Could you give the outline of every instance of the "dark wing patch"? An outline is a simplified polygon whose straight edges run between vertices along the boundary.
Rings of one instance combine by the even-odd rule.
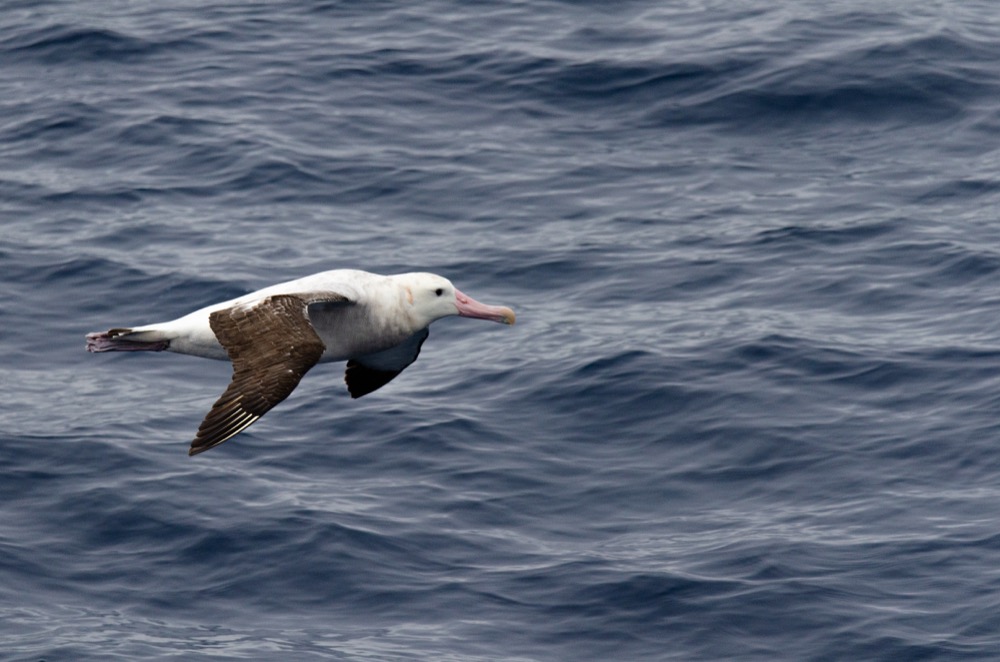
[[[380,388],[389,382],[417,359],[421,347],[430,332],[425,328],[394,348],[348,361],[345,374],[345,379],[351,398],[359,398]]]
[[[372,369],[365,366],[354,359],[348,361],[346,368],[345,379],[351,398],[359,398],[372,392],[385,385],[398,375],[402,371],[387,371]]]
[[[268,411],[289,396],[306,372],[317,363],[326,347],[311,325],[306,311],[310,302],[348,302],[347,298],[335,293],[275,294],[254,306],[236,306],[211,313],[209,320],[212,329],[233,363],[233,377],[231,383],[206,416],[189,448],[189,455],[200,453],[224,442],[250,426]]]

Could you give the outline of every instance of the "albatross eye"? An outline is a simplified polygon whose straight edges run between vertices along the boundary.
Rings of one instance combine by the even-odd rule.
[[[440,296],[439,297],[443,295],[443,288],[437,288],[435,291],[436,296]]]

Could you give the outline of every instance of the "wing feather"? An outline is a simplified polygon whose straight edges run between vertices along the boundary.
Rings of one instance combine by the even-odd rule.
[[[230,384],[205,417],[189,450],[189,456],[201,453],[228,440],[251,425],[272,408],[290,395],[306,372],[319,361],[326,348],[309,321],[308,304],[321,302],[350,303],[348,297],[332,292],[273,295],[254,305],[238,305],[211,313],[209,320],[212,329],[233,363],[233,376]]]
[[[346,367],[345,379],[351,398],[359,398],[380,388],[392,380],[418,358],[421,346],[430,332],[425,328],[415,334],[399,345],[385,351],[349,360]]]

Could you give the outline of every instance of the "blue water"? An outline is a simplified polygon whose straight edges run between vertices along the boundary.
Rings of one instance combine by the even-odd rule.
[[[31,2],[8,2],[0,16],[0,402],[0,660],[95,660],[988,660],[1000,653],[1000,26],[995,3],[749,2],[239,2]],[[340,267],[441,273],[483,302],[510,305],[519,315],[514,328],[453,318],[436,323],[418,361],[382,391],[353,402],[338,366],[319,366],[285,402],[240,437],[193,459],[185,451],[202,417],[230,379],[228,364],[169,354],[86,354],[84,333],[169,319],[274,282]]]

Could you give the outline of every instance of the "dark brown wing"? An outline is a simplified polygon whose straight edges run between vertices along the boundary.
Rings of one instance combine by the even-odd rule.
[[[422,344],[430,332],[425,328],[415,334],[399,345],[389,350],[349,360],[346,367],[345,379],[351,398],[359,398],[384,386],[417,359]]]
[[[306,372],[317,363],[326,347],[311,325],[307,314],[308,304],[318,302],[348,302],[347,298],[335,293],[275,294],[254,306],[236,306],[211,313],[209,320],[212,329],[233,363],[233,377],[231,383],[206,416],[189,448],[189,455],[200,453],[224,442],[248,427],[292,392]]]

